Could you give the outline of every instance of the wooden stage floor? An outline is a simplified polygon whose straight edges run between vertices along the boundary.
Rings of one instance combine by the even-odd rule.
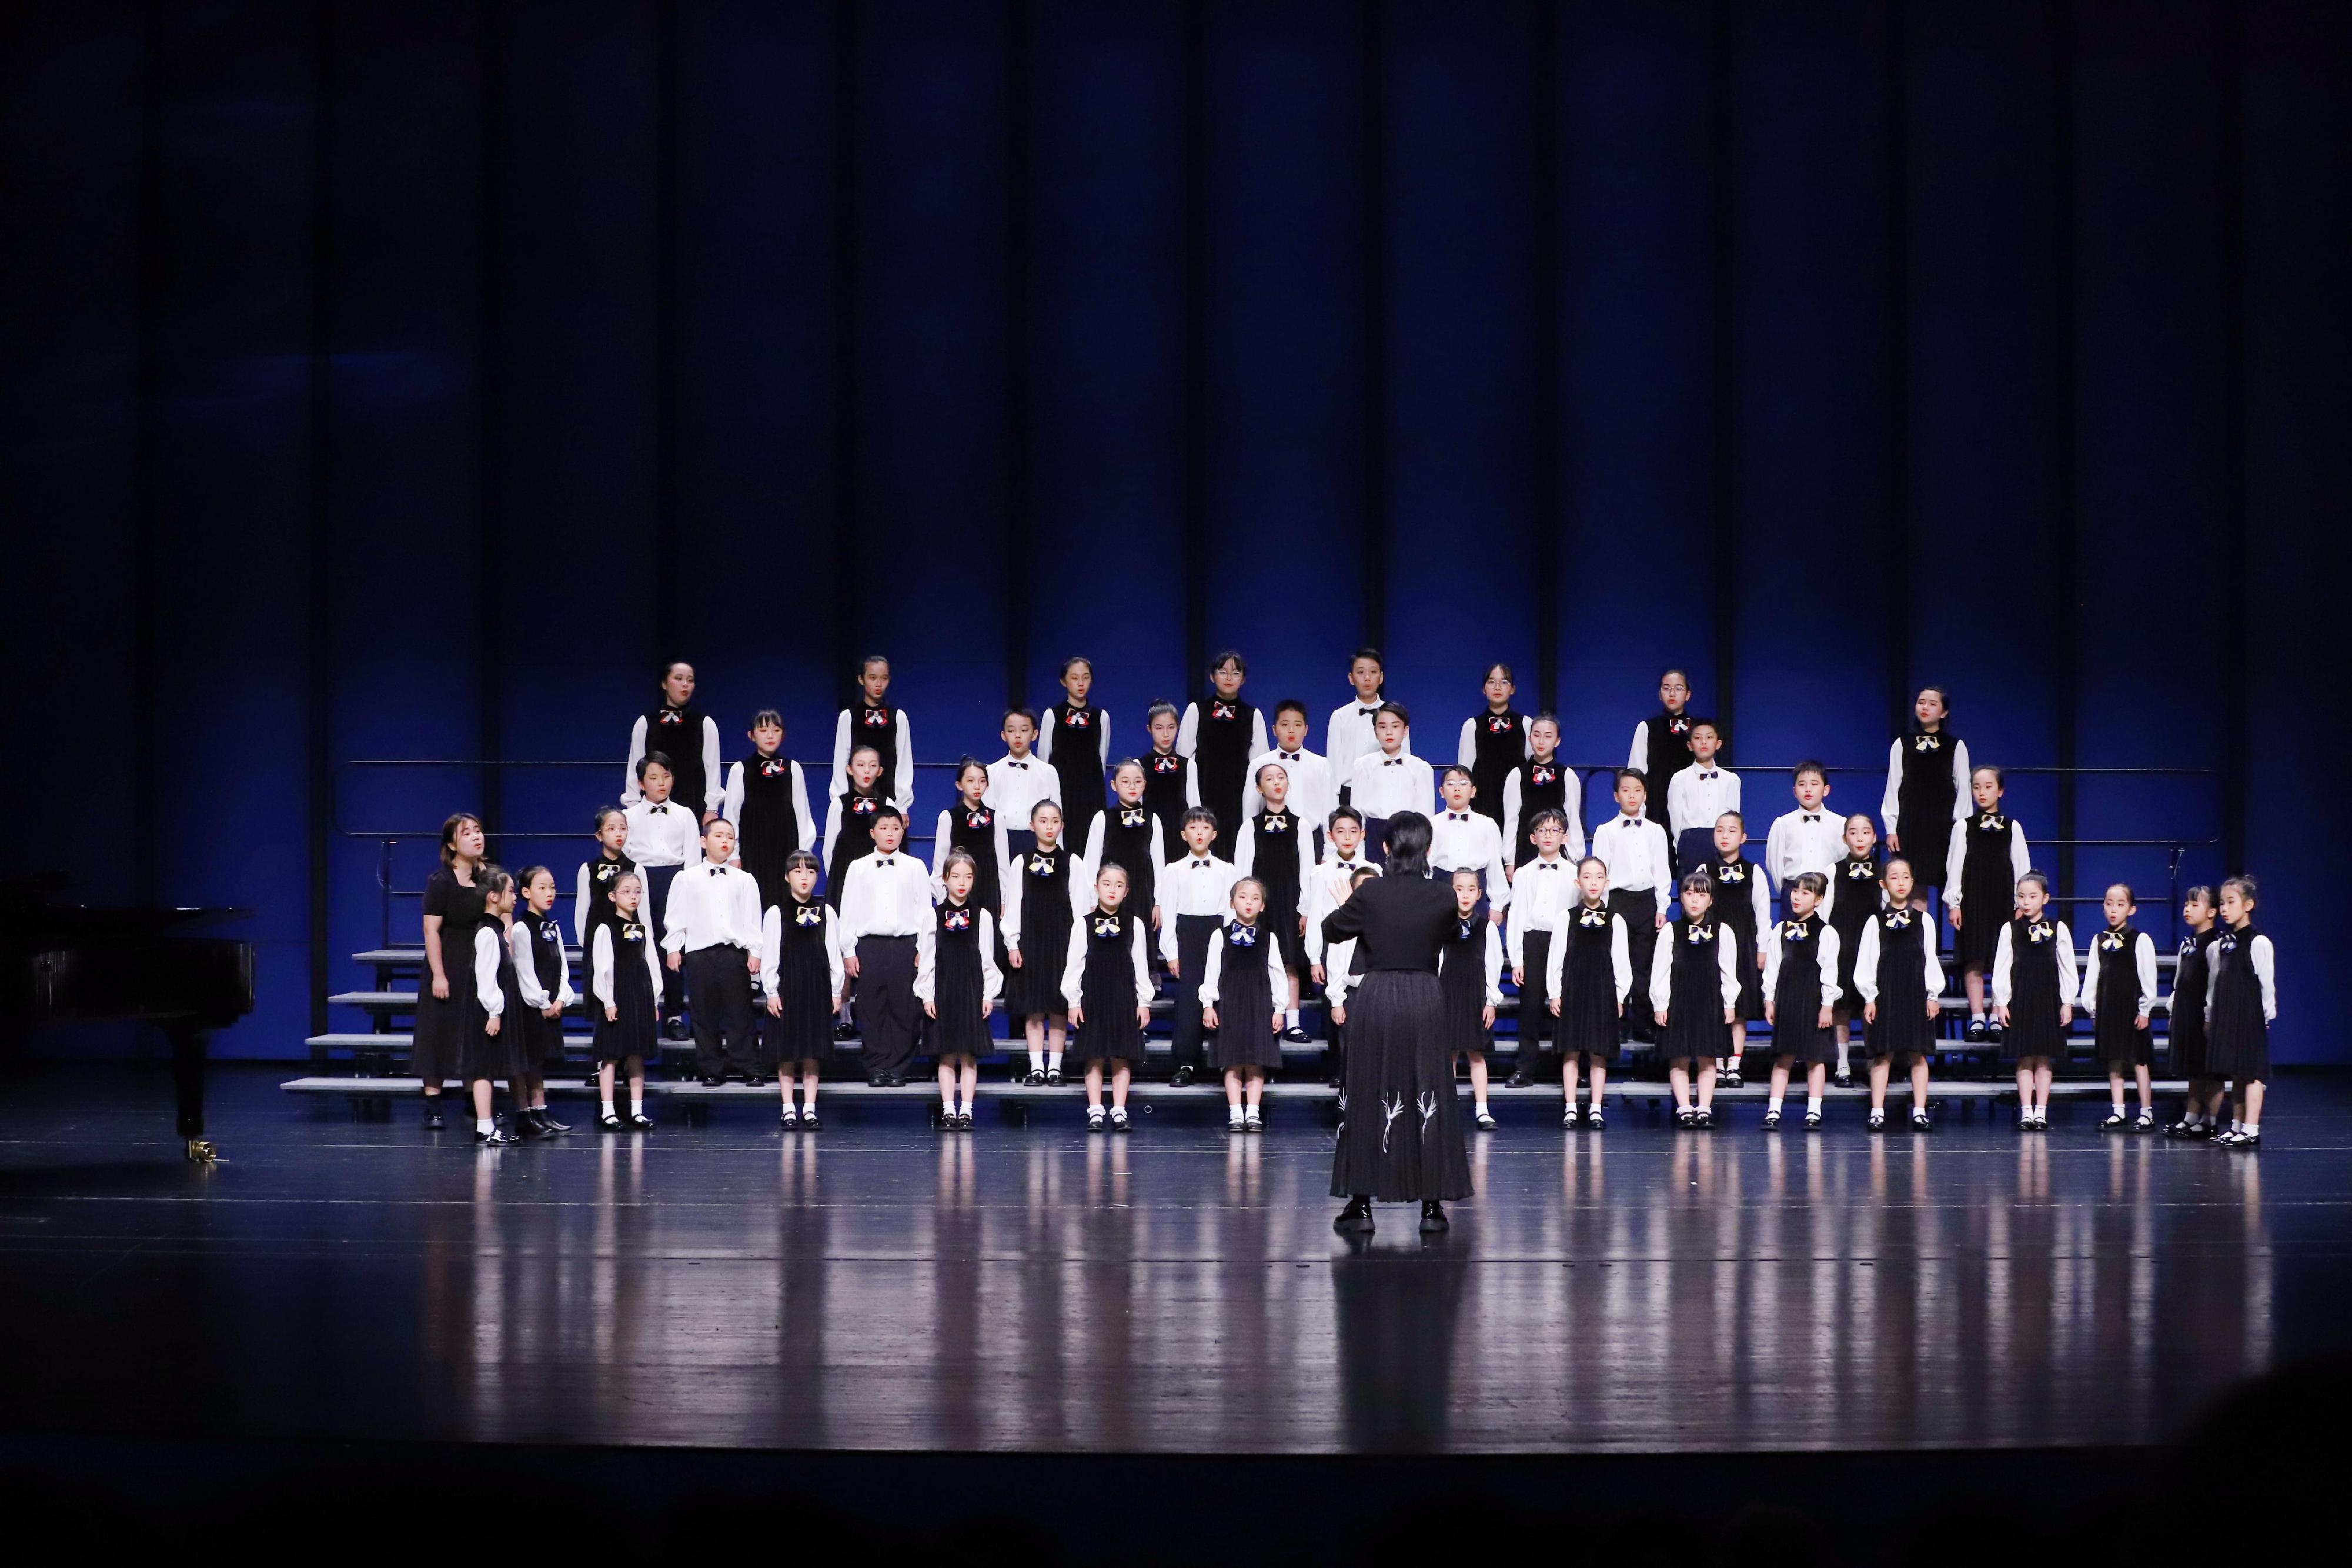
[[[2352,1081],[2305,1075],[2282,1080],[2259,1156],[2095,1131],[2100,1104],[2063,1103],[2047,1135],[2021,1138],[2005,1110],[1950,1111],[1935,1136],[1868,1135],[1850,1102],[1822,1134],[1759,1133],[1752,1104],[1709,1135],[1619,1113],[1601,1135],[1562,1133],[1553,1110],[1515,1103],[1500,1133],[1473,1138],[1478,1198],[1455,1207],[1451,1234],[1424,1240],[1410,1208],[1382,1207],[1376,1237],[1352,1244],[1329,1230],[1328,1131],[1301,1105],[1254,1140],[1171,1103],[1127,1138],[1087,1136],[1075,1107],[941,1136],[910,1105],[838,1100],[824,1134],[781,1133],[765,1104],[665,1105],[657,1134],[603,1138],[577,1100],[559,1106],[580,1128],[561,1143],[481,1153],[465,1130],[424,1134],[411,1102],[362,1122],[337,1098],[282,1093],[282,1069],[217,1071],[213,1129],[230,1160],[211,1172],[184,1166],[169,1138],[168,1084],[149,1070],[37,1071],[0,1100],[0,1307],[19,1355],[0,1396],[6,1432],[880,1450],[1163,1452],[1173,1454],[1514,1453],[2156,1444],[2176,1437],[2224,1390],[2293,1358],[2334,1349],[2352,1288]]]

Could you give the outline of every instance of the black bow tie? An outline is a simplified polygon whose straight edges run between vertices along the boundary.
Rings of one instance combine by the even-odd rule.
[[[1717,777],[1717,771],[1714,769],[1709,769],[1697,774],[1702,780],[1712,780]]]
[[[877,865],[887,868],[893,864],[893,857],[887,855],[876,857]]]
[[[1025,770],[1028,766],[1027,762],[1020,760],[1008,760],[1011,767],[1019,769]]]
[[[1402,758],[1384,759],[1382,766],[1387,767],[1402,766]]]
[[[1296,752],[1276,752],[1276,757],[1281,760],[1287,762],[1294,762],[1299,759],[1299,754]]]
[[[1803,821],[1807,823],[1818,823],[1822,820],[1819,813],[1808,813],[1803,815]]]
[[[1376,707],[1360,707],[1357,710],[1360,717],[1368,718],[1374,718],[1378,714],[1380,709]]]
[[[1195,859],[1191,863],[1196,869],[1208,869],[1212,862],[1205,859]]]
[[[1458,811],[1448,811],[1447,816],[1448,820],[1456,821],[1466,821],[1469,813]]]
[[[668,808],[664,804],[655,804],[650,807],[650,814],[666,814]]]
[[[1549,872],[1560,869],[1558,862],[1539,860],[1538,863],[1540,870]]]

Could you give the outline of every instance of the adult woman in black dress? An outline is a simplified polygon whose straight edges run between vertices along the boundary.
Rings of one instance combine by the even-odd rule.
[[[485,914],[485,894],[476,881],[486,848],[483,823],[471,813],[459,812],[446,820],[440,837],[440,868],[428,878],[424,895],[423,937],[425,961],[416,1005],[412,1047],[412,1067],[425,1089],[424,1125],[437,1132],[443,1125],[440,1099],[445,1080],[457,1073],[465,1042],[473,1024],[471,1009],[475,1000],[474,941]]]
[[[1335,1155],[1331,1193],[1349,1199],[1334,1228],[1368,1233],[1373,1228],[1371,1201],[1423,1201],[1424,1232],[1447,1228],[1443,1200],[1466,1198],[1473,1191],[1460,1122],[1437,974],[1441,944],[1454,929],[1454,901],[1449,886],[1428,878],[1429,819],[1416,811],[1389,819],[1388,874],[1365,883],[1324,919],[1326,944],[1353,939],[1362,977],[1348,999],[1349,1044],[1342,1124]]]

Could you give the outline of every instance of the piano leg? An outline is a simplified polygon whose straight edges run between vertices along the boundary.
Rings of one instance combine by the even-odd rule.
[[[177,1110],[177,1134],[185,1141],[187,1159],[194,1163],[212,1164],[218,1158],[215,1145],[205,1134],[204,1097],[208,1043],[205,1030],[180,1027],[170,1030]]]

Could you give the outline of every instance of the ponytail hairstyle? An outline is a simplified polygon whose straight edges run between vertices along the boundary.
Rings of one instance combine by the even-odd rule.
[[[1402,877],[1426,877],[1430,869],[1427,858],[1432,838],[1432,824],[1428,816],[1417,811],[1405,811],[1389,819],[1387,847],[1388,875]]]
[[[2225,879],[2221,889],[2225,893],[2233,889],[2239,893],[2242,900],[2251,906],[2259,902],[2259,887],[2256,880],[2252,874],[2241,873]]]
[[[1817,900],[1826,894],[1828,886],[1827,879],[1821,873],[1809,871],[1801,873],[1790,879],[1789,885],[1792,888],[1801,888],[1812,894]]]
[[[506,891],[515,883],[512,875],[500,867],[485,864],[478,874],[478,887],[487,901]]]
[[[2037,870],[2030,870],[2017,879],[2016,886],[2022,887],[2029,883],[2038,887],[2047,898],[2051,891],[2051,883],[2047,874]]]

